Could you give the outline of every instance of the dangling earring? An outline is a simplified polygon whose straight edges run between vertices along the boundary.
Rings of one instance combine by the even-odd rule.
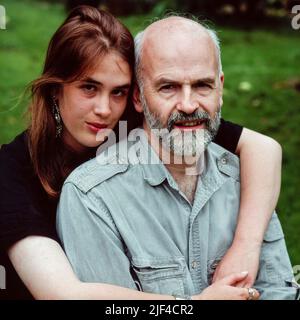
[[[53,97],[53,106],[52,110],[56,124],[56,138],[61,136],[62,128],[62,123],[60,114],[58,106],[56,102],[55,97]]]

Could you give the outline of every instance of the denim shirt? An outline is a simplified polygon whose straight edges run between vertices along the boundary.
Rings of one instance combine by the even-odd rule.
[[[237,223],[240,194],[240,174],[238,158],[212,142],[204,153],[205,161],[204,171],[199,177],[193,205],[188,201],[169,172],[149,145],[144,133],[133,134],[133,141],[124,140],[78,168],[70,175],[64,184],[57,212],[57,230],[66,253],[75,272],[81,281],[109,283],[148,292],[183,296],[198,294],[211,284],[213,272],[232,243]],[[259,271],[254,287],[260,291],[262,299],[295,299],[297,292],[297,285],[293,281],[293,273],[286,247],[283,232],[276,213],[274,212],[264,238],[261,253]],[[149,159],[154,160],[154,164],[149,164]]]

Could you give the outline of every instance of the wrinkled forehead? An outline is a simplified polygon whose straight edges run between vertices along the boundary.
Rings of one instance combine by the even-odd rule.
[[[147,30],[145,35],[141,57],[142,72],[147,74],[152,75],[158,72],[160,73],[168,69],[172,69],[176,68],[178,71],[183,70],[186,72],[196,70],[206,70],[210,73],[216,73],[218,69],[217,55],[215,45],[210,37],[204,28],[192,26],[173,26],[168,25],[161,29],[155,28]]]

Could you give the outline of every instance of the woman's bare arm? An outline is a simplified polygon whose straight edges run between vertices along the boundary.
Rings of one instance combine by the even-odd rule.
[[[104,283],[85,283],[78,280],[63,250],[57,242],[49,238],[40,236],[29,236],[19,241],[10,248],[8,254],[17,272],[35,299],[46,300],[76,300],[74,299],[84,300],[170,300],[175,298],[170,295],[166,295],[147,293]],[[193,300],[219,299],[230,300],[246,300],[248,296],[247,290],[234,287],[235,283],[245,278],[245,274],[240,273],[238,274],[232,274],[204,290],[201,294],[193,296]]]
[[[136,299],[147,300],[153,300],[157,299],[161,300],[174,299],[174,297],[166,295],[160,295],[142,292],[109,284],[93,283],[85,283],[78,280],[61,246],[55,241],[49,238],[40,236],[29,236],[19,241],[10,248],[8,252],[9,257],[13,265],[20,277],[35,299],[49,299],[53,300],[68,299],[82,299],[111,300],[125,299],[132,300]]]
[[[245,281],[241,282],[240,286],[252,286],[256,278],[259,265],[260,250],[264,234],[276,205],[279,197],[281,180],[281,171],[282,151],[280,146],[276,141],[271,138],[248,129],[244,128],[236,152],[240,156],[241,170],[241,195],[239,215],[237,227],[232,245],[217,268],[214,277],[214,281],[219,280],[224,277],[233,272],[239,272],[243,270],[248,270],[249,274]]]

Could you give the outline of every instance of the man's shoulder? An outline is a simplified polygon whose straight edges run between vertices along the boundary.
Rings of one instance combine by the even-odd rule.
[[[66,180],[64,184],[71,183],[75,185],[79,189],[83,192],[86,193],[93,188],[110,179],[119,174],[121,174],[128,170],[129,166],[129,163],[126,157],[125,157],[116,150],[120,150],[120,143],[115,145],[108,148],[104,151],[99,154],[94,158],[84,163],[75,169],[69,176]]]
[[[207,148],[207,153],[209,162],[211,167],[210,169],[215,169],[222,173],[223,174],[234,179],[238,181],[240,180],[240,164],[239,157],[226,149],[217,144],[212,142]]]

